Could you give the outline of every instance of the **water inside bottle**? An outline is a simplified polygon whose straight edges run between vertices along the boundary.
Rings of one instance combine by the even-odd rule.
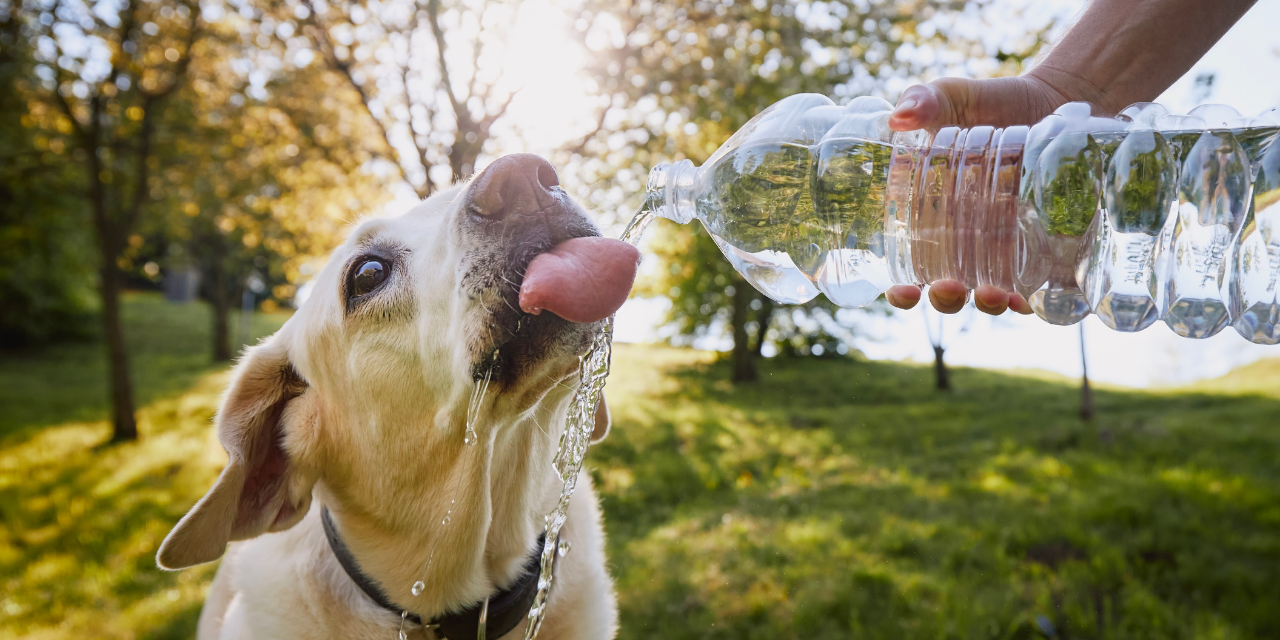
[[[727,154],[712,168],[707,179],[711,189],[698,202],[706,214],[703,222],[717,244],[752,283],[773,299],[786,303],[804,303],[821,293],[844,306],[862,306],[874,300],[891,283],[885,258],[884,215],[885,179],[893,149],[889,144],[855,139],[837,139],[812,148],[794,144],[759,144],[739,148]]]
[[[705,227],[733,265],[767,295],[785,303],[803,303],[815,297],[820,292],[799,269],[796,260],[797,254],[803,263],[807,256],[804,250],[791,253],[795,248],[787,237],[796,224],[810,210],[808,177],[809,151],[807,147],[791,144],[759,144],[733,150],[712,167],[708,179],[709,191],[699,201]]]

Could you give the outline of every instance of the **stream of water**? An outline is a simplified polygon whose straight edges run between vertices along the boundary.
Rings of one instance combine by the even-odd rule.
[[[554,578],[553,571],[555,556],[566,556],[571,548],[570,542],[559,540],[560,531],[567,518],[568,506],[584,461],[594,427],[594,417],[610,367],[613,321],[611,317],[603,321],[587,353],[579,357],[579,385],[571,401],[553,464],[563,483],[560,498],[552,511],[545,516],[545,540],[540,559],[540,572],[535,600],[528,614],[524,639],[533,640],[539,632]],[[465,425],[464,444],[474,445],[478,438],[474,427],[489,386],[490,374],[486,373],[483,379],[476,382],[469,400]],[[647,202],[627,226],[620,239],[636,246],[655,215]],[[486,640],[486,616],[482,615],[478,628],[478,640]],[[422,594],[425,584],[420,580],[412,584],[411,593],[415,596]],[[399,640],[407,640],[404,624],[408,612],[402,612]],[[451,507],[440,525],[449,526],[451,519]],[[429,571],[434,554],[434,549],[423,572]]]
[[[565,428],[560,440],[553,464],[563,483],[560,498],[553,510],[546,515],[545,539],[542,551],[537,595],[528,615],[524,640],[533,640],[537,635],[544,617],[548,598],[554,579],[553,570],[556,554],[568,554],[569,545],[561,547],[559,539],[560,530],[567,518],[569,500],[575,489],[594,427],[594,417],[610,367],[613,317],[604,321],[588,352],[580,358],[579,386],[572,399],[566,418]],[[633,245],[637,245],[644,231],[654,218],[654,213],[647,204],[636,215],[624,231],[620,239]]]

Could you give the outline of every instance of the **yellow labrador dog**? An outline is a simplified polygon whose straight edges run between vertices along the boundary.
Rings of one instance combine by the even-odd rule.
[[[483,624],[488,639],[520,637],[536,585],[545,515],[558,499],[561,484],[551,463],[577,377],[578,362],[603,320],[621,305],[634,277],[638,254],[629,245],[604,239],[561,188],[551,165],[534,155],[502,157],[469,183],[432,197],[400,218],[367,220],[330,259],[308,300],[278,333],[251,350],[238,366],[217,418],[218,435],[230,459],[216,483],[166,537],[157,556],[161,568],[178,569],[223,558],[200,618],[198,638],[394,640],[402,627],[408,637],[471,640]],[[616,631],[616,603],[605,564],[600,516],[589,476],[582,475],[561,535],[572,547],[556,560],[553,586],[540,639],[610,639]],[[607,410],[597,409],[596,438],[608,430]],[[476,402],[473,438],[467,422],[473,394],[487,386]]]

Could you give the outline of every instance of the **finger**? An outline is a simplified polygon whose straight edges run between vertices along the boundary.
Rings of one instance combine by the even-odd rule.
[[[974,301],[976,309],[990,315],[997,316],[1003,314],[1009,307],[1011,294],[998,287],[991,285],[980,285],[974,292]]]
[[[910,309],[915,307],[921,299],[921,291],[920,287],[909,285],[895,285],[888,290],[885,295],[888,302],[893,306],[902,309]]]
[[[951,279],[935,281],[929,285],[929,298],[935,309],[942,313],[953,314],[961,310],[967,300],[968,292],[963,283]]]
[[[1028,315],[1034,312],[1033,310],[1025,299],[1019,294],[1015,292],[1011,292],[1009,295],[1009,309],[1022,315]]]
[[[925,85],[914,85],[903,92],[894,110],[889,117],[889,125],[892,130],[899,131],[910,131],[930,127],[937,121],[940,110],[937,96],[931,88]]]

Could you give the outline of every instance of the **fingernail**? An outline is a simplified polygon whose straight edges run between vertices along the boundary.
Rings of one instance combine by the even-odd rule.
[[[894,115],[902,115],[911,110],[919,106],[919,101],[914,98],[907,98],[907,99],[900,101],[895,108],[893,112]]]
[[[965,298],[965,293],[957,294],[941,292],[935,292],[934,295],[937,301],[944,304],[954,304],[960,302]]]

